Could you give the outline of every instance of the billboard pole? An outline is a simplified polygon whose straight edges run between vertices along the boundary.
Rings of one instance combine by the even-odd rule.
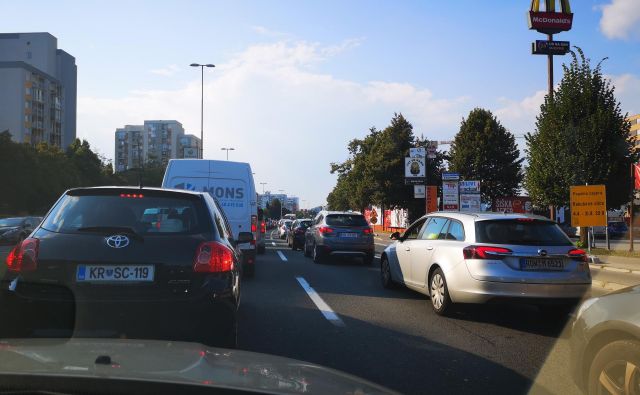
[[[631,194],[629,212],[630,217],[629,232],[629,238],[630,238],[629,242],[630,244],[629,251],[632,252],[634,251],[634,214],[635,182],[635,167],[633,163],[631,163]]]

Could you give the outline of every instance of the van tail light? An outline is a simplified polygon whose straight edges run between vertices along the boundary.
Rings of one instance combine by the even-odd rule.
[[[257,215],[252,215],[251,218],[251,232],[257,232],[258,219]]]
[[[334,230],[332,228],[328,227],[321,227],[318,229],[320,233],[325,234],[329,234],[334,232]]]
[[[234,266],[234,258],[231,249],[218,242],[203,242],[197,247],[193,268],[194,272],[207,272],[211,273],[226,272],[233,270]]]
[[[266,233],[266,225],[265,221],[262,221],[261,224],[261,233]]]
[[[467,246],[463,250],[464,259],[502,259],[506,255],[512,254],[512,250],[504,248],[499,247],[483,246]]]
[[[15,272],[20,272],[35,271],[37,268],[37,261],[39,249],[39,240],[34,238],[28,238],[23,240],[21,244],[15,246],[13,250],[8,255],[6,260],[7,270]]]
[[[373,233],[373,230],[370,228],[366,228],[363,230],[363,234],[368,235],[369,235]]]
[[[583,250],[579,249],[573,249],[568,252],[568,256],[573,259],[579,260],[582,262],[587,263],[588,261],[587,253]]]

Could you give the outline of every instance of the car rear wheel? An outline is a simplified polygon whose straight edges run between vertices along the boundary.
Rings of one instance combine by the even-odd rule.
[[[633,340],[619,340],[605,345],[596,355],[590,367],[587,384],[588,394],[635,394],[640,393],[640,342]]]
[[[317,245],[314,244],[312,250],[312,258],[314,263],[322,263],[323,258],[322,253],[319,249]]]
[[[430,297],[432,306],[435,313],[439,315],[446,315],[451,308],[452,302],[451,302],[445,277],[441,269],[437,268],[432,274],[429,283]]]
[[[387,257],[383,256],[381,260],[381,281],[384,288],[389,289],[395,288],[397,284],[394,282],[391,274],[390,265]]]
[[[304,251],[303,252],[305,257],[310,257],[311,255],[311,253],[308,247],[306,242],[305,241],[303,248]]]

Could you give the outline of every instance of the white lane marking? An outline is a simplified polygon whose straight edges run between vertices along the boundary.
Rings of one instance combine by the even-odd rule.
[[[277,250],[277,252],[280,257],[282,261],[286,262],[287,260],[287,259],[283,253],[279,250]]]
[[[276,243],[272,241],[272,245],[275,246],[276,246]]]
[[[302,287],[326,319],[330,321],[333,325],[341,327],[345,326],[344,322],[341,319],[308,283],[303,277],[296,277],[297,280]]]

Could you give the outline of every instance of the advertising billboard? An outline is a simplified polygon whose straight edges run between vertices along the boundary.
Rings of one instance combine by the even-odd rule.
[[[459,196],[458,181],[443,181],[442,187],[443,189],[443,206],[444,210],[459,210]]]
[[[481,194],[460,194],[460,211],[467,212],[477,212],[481,211]]]
[[[425,158],[417,157],[406,157],[405,160],[405,183],[409,185],[422,184],[426,184],[426,169]]]
[[[525,196],[516,196],[514,197],[506,197],[496,198],[492,206],[494,212],[517,213],[532,213],[533,209],[532,203],[530,198]]]
[[[596,226],[607,226],[606,193],[606,189],[604,185],[591,185],[587,186],[570,186],[571,225],[575,227]]]

